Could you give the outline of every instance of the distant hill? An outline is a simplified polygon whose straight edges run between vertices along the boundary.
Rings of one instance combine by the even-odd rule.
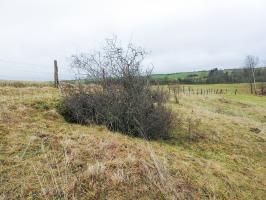
[[[158,80],[166,79],[171,80],[184,79],[191,76],[196,76],[202,78],[208,77],[207,76],[209,71],[197,71],[195,72],[181,72],[177,73],[163,74],[156,74],[152,75],[152,78]]]

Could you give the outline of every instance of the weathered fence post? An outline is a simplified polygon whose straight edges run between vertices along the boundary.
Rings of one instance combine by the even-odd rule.
[[[57,62],[57,60],[54,60],[54,85],[57,89],[59,85],[58,67]]]

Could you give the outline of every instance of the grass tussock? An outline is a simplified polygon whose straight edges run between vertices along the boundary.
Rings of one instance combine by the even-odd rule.
[[[57,113],[56,106],[59,100],[59,94],[56,89],[48,87],[27,87],[23,88],[7,87],[0,87],[0,199],[242,199],[263,199],[266,194],[266,144],[266,128],[265,124],[266,102],[265,97],[251,96],[247,94],[235,95],[230,94],[206,96],[200,95],[182,95],[178,105],[172,97],[168,104],[175,112],[182,113],[182,126],[176,130],[174,137],[167,140],[161,140],[149,142],[117,133],[112,133],[102,126],[85,126],[67,123],[62,116]]]

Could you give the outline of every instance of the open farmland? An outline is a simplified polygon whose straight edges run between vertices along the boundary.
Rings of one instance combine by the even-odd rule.
[[[43,84],[27,84],[16,87],[16,84],[5,84],[2,81],[0,89],[0,199],[179,199],[265,199],[266,193],[266,97],[250,95],[248,85],[244,84],[194,85],[189,87],[207,90],[227,89],[227,94],[181,94],[180,103],[176,105],[172,96],[167,104],[178,114],[182,121],[182,125],[175,130],[171,139],[152,141],[148,142],[139,138],[134,138],[117,133],[113,133],[101,126],[85,126],[67,123],[57,111],[57,106],[60,100],[60,94],[58,90]],[[233,94],[236,88],[238,91],[237,95]]]

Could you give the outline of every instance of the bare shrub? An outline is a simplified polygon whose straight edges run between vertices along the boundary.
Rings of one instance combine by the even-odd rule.
[[[245,66],[244,70],[245,74],[249,77],[249,81],[251,94],[255,93],[256,95],[257,91],[256,84],[256,79],[255,74],[256,66],[257,66],[259,62],[259,58],[251,55],[248,55],[245,60]]]
[[[125,48],[119,45],[116,38],[106,40],[106,45],[102,51],[96,52],[89,54],[82,54],[73,56],[72,67],[78,71],[79,79],[84,78],[87,83],[91,83],[88,87],[81,84],[74,88],[70,88],[64,91],[63,113],[68,120],[84,124],[100,124],[105,126],[114,131],[119,131],[126,134],[150,138],[161,138],[167,136],[173,126],[173,116],[171,112],[165,105],[167,99],[167,95],[163,90],[151,89],[150,84],[150,78],[151,70],[142,71],[142,62],[145,57],[146,53],[143,49],[130,44]]]

